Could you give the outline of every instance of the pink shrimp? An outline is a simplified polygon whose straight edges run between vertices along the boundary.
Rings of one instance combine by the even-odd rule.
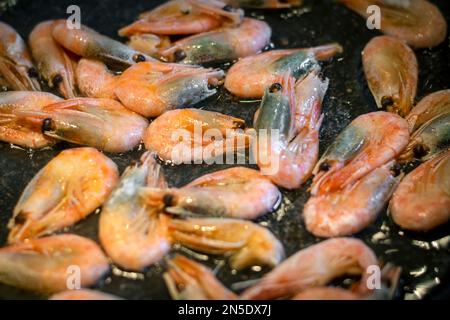
[[[353,289],[356,293],[361,294],[371,292],[367,285],[367,280],[370,275],[370,267],[378,266],[378,262],[372,250],[361,241],[357,239],[349,238],[333,238],[311,246],[296,253],[284,261],[277,267],[262,278],[255,286],[251,287],[242,293],[241,298],[257,300],[262,299],[266,300],[276,298],[291,297],[304,290],[313,287],[322,286],[327,284],[334,279],[346,275],[362,275],[359,284]]]
[[[418,79],[418,64],[414,52],[405,44],[401,40],[388,36],[380,36],[372,39],[365,47],[362,53],[363,65],[368,84],[374,98],[379,109],[386,110],[390,112],[396,113],[404,117],[409,113],[415,99]]]
[[[395,114],[381,111],[361,115],[351,122],[336,138],[323,155],[317,164],[313,172],[315,175],[313,182],[311,191],[312,195],[316,196],[340,190],[352,185],[373,170],[387,163],[400,154],[409,142],[409,130],[407,121]]]
[[[240,60],[230,68],[225,79],[225,88],[235,95],[244,98],[258,98],[262,97],[266,88],[275,83],[278,77],[288,72],[297,79],[307,74],[312,70],[318,67],[317,61],[327,60],[343,51],[342,47],[336,43],[324,45],[312,48],[273,50],[246,57]]]
[[[254,125],[257,139],[253,146],[253,153],[263,174],[268,176],[274,183],[285,188],[292,189],[297,188],[309,178],[318,159],[319,145],[319,131],[322,120],[320,114],[322,101],[328,86],[328,80],[323,81],[319,78],[317,69],[295,84],[295,80],[287,73],[268,88],[264,96]]]
[[[159,35],[182,35],[206,32],[221,26],[238,26],[242,20],[244,14],[241,9],[236,9],[219,0],[173,0],[165,3],[148,12],[141,14],[138,20],[127,26],[119,30],[119,35],[124,36],[129,36],[137,34],[142,34],[151,33]]]
[[[438,45],[445,40],[447,32],[447,24],[445,19],[442,14],[436,6],[428,1],[424,0],[410,0],[406,1],[380,0],[373,1],[369,0],[338,0],[342,3],[362,16],[367,18],[373,13],[367,9],[370,5],[378,5],[380,9],[381,24],[381,31],[388,35],[401,39],[411,46],[417,48],[433,47]]]
[[[395,223],[407,230],[420,231],[427,231],[446,223],[450,218],[450,150],[447,150],[422,164],[406,176],[395,191],[390,203],[389,210]]]
[[[265,22],[249,18],[245,18],[240,26],[235,28],[224,28],[196,35],[182,39],[176,42],[169,48],[161,51],[161,56],[166,60],[186,64],[214,64],[233,61],[237,59],[258,53],[270,42],[271,32],[270,26]]]

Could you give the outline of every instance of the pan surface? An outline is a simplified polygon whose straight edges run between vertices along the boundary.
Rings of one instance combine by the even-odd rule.
[[[330,80],[330,86],[323,104],[325,118],[320,137],[320,149],[322,153],[339,132],[358,115],[377,110],[367,87],[361,64],[361,51],[367,42],[380,32],[367,30],[365,21],[356,14],[330,0],[307,0],[302,8],[295,10],[269,11],[261,10],[246,10],[246,15],[267,21],[273,29],[272,41],[275,48],[308,47],[336,41],[344,46],[344,53],[329,63],[324,64],[323,72]],[[356,236],[372,247],[381,261],[390,262],[403,268],[398,299],[450,298],[450,283],[448,279],[450,268],[449,236],[449,224],[426,234],[416,234],[402,231],[392,223],[385,210],[375,223]],[[135,19],[139,13],[152,8],[162,2],[153,0],[103,0],[99,1],[75,0],[0,0],[0,20],[10,24],[25,38],[36,24],[43,20],[69,17],[66,10],[69,5],[76,4],[81,8],[81,22],[113,38],[118,38],[117,30]],[[28,151],[0,142],[0,245],[4,245],[7,237],[7,222],[22,191],[35,174],[60,151],[73,145],[63,143],[50,150]],[[283,191],[283,201],[276,211],[261,218],[258,222],[270,228],[285,246],[286,254],[290,255],[303,248],[320,241],[306,231],[301,218],[302,209],[309,196],[307,186],[291,192]],[[98,284],[96,288],[128,299],[169,299],[162,277],[165,266],[162,262],[141,273],[125,272],[113,266],[109,275]],[[416,51],[420,73],[417,100],[432,92],[449,88],[450,60],[449,38],[437,48]],[[240,102],[221,87],[218,94],[202,102],[197,107],[220,112],[245,119],[249,126],[259,102]],[[194,255],[206,264],[218,270],[218,278],[228,286],[236,282],[261,277],[266,270],[257,268],[238,273],[231,271],[225,260],[216,257]],[[225,165],[184,165],[176,167],[165,166],[165,173],[171,186],[180,186],[206,173],[226,168]],[[66,231],[97,239],[98,212]],[[47,298],[0,284],[0,299],[14,299]],[[120,155],[109,154],[122,171],[131,161],[139,158],[143,152],[142,148]],[[431,1],[438,5],[449,23],[450,19],[450,4],[447,0]],[[193,254],[185,249],[179,248],[172,252]]]

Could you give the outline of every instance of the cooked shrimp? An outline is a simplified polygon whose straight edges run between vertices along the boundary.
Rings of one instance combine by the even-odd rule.
[[[26,91],[14,91],[10,92],[0,92],[0,140],[26,148],[42,148],[54,144],[54,139],[46,136],[41,132],[41,124],[28,118],[16,116],[14,113],[18,111],[40,111],[47,105],[61,101],[62,99],[50,93]]]
[[[91,148],[76,148],[63,151],[36,174],[23,192],[14,210],[13,215],[8,225],[10,231],[8,242],[13,243],[39,237],[53,232],[76,223],[91,213],[103,203],[117,183],[118,179],[118,171],[114,162],[95,149]]]
[[[372,39],[365,47],[362,53],[363,65],[368,84],[374,98],[379,109],[386,110],[390,112],[396,113],[404,117],[409,113],[415,99],[418,79],[418,67],[416,58],[414,52],[405,44],[400,40],[387,36],[380,36]]]
[[[266,90],[263,100],[254,125],[256,131],[257,141],[253,145],[253,153],[263,174],[268,176],[274,183],[285,188],[292,189],[297,188],[309,178],[318,159],[319,145],[319,131],[322,120],[320,114],[322,101],[328,87],[328,80],[323,81],[319,78],[317,69],[303,79],[294,84],[295,80],[287,73]],[[278,130],[278,134],[274,135],[274,130]]]
[[[139,52],[134,50],[127,46],[121,43],[99,33],[83,25],[80,29],[70,29],[67,27],[66,20],[56,20],[52,33],[55,40],[62,46],[69,51],[79,56],[101,60],[109,66],[120,67],[127,67],[138,62],[146,61],[154,59]]]
[[[378,262],[372,250],[361,241],[353,238],[333,238],[311,246],[298,252],[282,262],[280,265],[263,277],[259,283],[243,292],[241,298],[246,299],[263,300],[286,297],[291,297],[304,290],[309,288],[326,285],[334,279],[346,275],[362,275],[359,283],[355,288],[355,292],[359,294],[368,293],[371,291],[367,285],[367,281],[370,274],[368,269],[372,266],[378,266]]]
[[[73,290],[69,290],[57,293],[51,296],[48,300],[98,300],[122,300],[122,299],[113,295],[98,291],[94,290],[84,289],[77,289]]]
[[[408,122],[396,114],[380,111],[366,114],[360,116],[355,119],[340,133],[322,156],[314,170],[315,177],[313,181],[311,193],[316,196],[334,192],[352,185],[373,170],[387,163],[399,155],[401,151],[405,148],[409,140],[409,135]]]
[[[40,91],[40,86],[37,79],[38,75],[32,63],[30,54],[24,41],[18,33],[10,26],[0,21],[0,74],[9,89],[20,91]]]
[[[196,109],[183,109],[168,111],[153,121],[147,129],[144,136],[144,142],[147,149],[156,152],[159,158],[174,164],[191,163],[197,163],[200,161],[207,161],[213,158],[247,148],[249,145],[250,135],[244,132],[245,122],[244,120],[225,115],[220,113]],[[210,138],[207,137],[211,134]]]
[[[109,99],[75,98],[45,106],[41,111],[29,112],[25,110],[15,113],[24,116],[29,116],[41,119],[43,133],[50,137],[71,142],[77,144],[94,147],[107,152],[115,152],[117,153],[129,151],[139,144],[142,139],[144,131],[148,125],[148,121],[139,115],[127,109],[117,101]]]
[[[196,35],[182,39],[176,42],[170,48],[161,51],[161,55],[165,60],[186,64],[207,64],[227,62],[255,54],[262,50],[265,46],[269,44],[271,35],[271,29],[266,22],[248,18],[245,18],[240,26],[236,28],[225,28]]]
[[[390,212],[394,221],[404,229],[416,231],[427,231],[443,224],[450,220],[450,149],[445,151],[428,161],[422,164],[406,176],[395,191],[390,203]]]
[[[261,8],[270,9],[282,9],[287,8],[296,7],[300,6],[303,2],[303,0],[224,0],[228,3],[237,7],[263,9]]]
[[[314,287],[301,292],[294,296],[291,300],[360,300],[361,296],[356,293],[350,291],[342,288],[336,287]]]
[[[45,293],[54,293],[67,290],[70,283],[70,279],[71,273],[79,272],[79,279],[81,287],[88,287],[93,285],[108,271],[109,267],[107,259],[97,244],[89,239],[75,235],[66,234],[48,237],[40,239],[32,239],[27,242],[6,247],[0,248],[0,282],[23,289]]]
[[[50,88],[55,88],[66,98],[72,98],[76,96],[74,66],[76,63],[72,57],[54,40],[52,34],[55,23],[54,19],[37,24],[29,36],[29,44],[33,57],[37,64],[37,68],[43,79],[45,79]]]
[[[244,13],[241,9],[236,9],[219,0],[173,0],[165,3],[148,12],[141,14],[138,20],[130,25],[119,30],[119,35],[124,36],[129,36],[137,34],[150,33],[161,35],[185,35],[206,32],[221,26],[236,26],[241,23]]]
[[[235,167],[205,175],[193,181],[184,187],[177,189],[173,188],[165,189],[148,188],[142,189],[141,194],[148,203],[163,202],[166,211],[172,214],[185,215],[194,215],[226,217],[248,219],[254,219],[273,210],[278,205],[281,195],[276,186],[272,183],[258,171],[243,167]]]
[[[139,63],[129,68],[119,76],[113,76],[102,64],[87,61],[80,63],[77,72],[80,90],[89,96],[116,98],[120,100],[127,108],[147,117],[156,117],[169,110],[194,104],[216,93],[216,89],[209,87],[217,85],[224,75],[222,70],[188,66],[158,62],[147,62]]]
[[[410,125],[411,132],[413,132],[430,120],[441,114],[450,112],[450,89],[435,92],[427,96],[420,101],[411,111],[406,118]]]
[[[241,59],[231,67],[227,74],[225,81],[225,87],[232,93],[237,96],[244,98],[258,98],[262,97],[266,88],[275,83],[278,77],[288,72],[297,79],[307,74],[312,70],[318,67],[317,60],[326,60],[337,54],[342,52],[342,47],[336,43],[311,48],[299,49],[274,50],[251,56]]]
[[[170,250],[171,246],[167,226],[167,220],[162,216],[158,218],[159,210],[158,206],[145,205],[138,197],[139,188],[146,186],[163,188],[167,187],[161,168],[154,159],[154,155],[147,152],[143,155],[139,164],[133,164],[126,169],[117,188],[113,191],[103,206],[99,222],[99,237],[103,247],[107,253],[115,263],[129,270],[141,271],[146,267],[157,262]]]
[[[450,147],[450,90],[444,90],[432,94],[426,97],[412,110],[407,119],[410,124],[410,128],[413,132],[408,145],[404,151],[399,157],[400,162],[407,162],[414,159],[425,161],[431,158],[438,153]]]
[[[206,267],[185,257],[177,254],[175,257],[168,261],[168,271],[164,275],[164,279],[168,288],[169,292],[173,299],[180,300],[233,300],[237,299],[237,296],[222,285],[216,278],[212,271]]]
[[[129,46],[133,49],[153,57],[158,57],[159,51],[163,50],[171,46],[171,42],[169,36],[159,36],[152,34],[140,34],[131,36],[127,44]]]
[[[185,219],[187,220],[174,219],[170,221],[169,227],[171,236],[174,242],[204,253],[225,255],[230,257],[230,264],[232,268],[239,270],[256,265],[264,265],[270,267],[276,267],[284,257],[284,250],[282,245],[278,239],[267,229],[254,223],[246,221],[220,218],[198,219]]]
[[[319,237],[328,237],[347,236],[361,231],[371,224],[377,217],[379,212],[383,209],[402,177],[393,162],[375,169],[354,183],[340,190],[327,194],[311,197],[306,204],[303,210],[303,216],[305,220],[306,227],[308,231]]]
[[[366,0],[338,0],[342,3],[362,16],[367,18],[374,13],[366,9],[371,5],[378,5],[380,9],[381,24],[381,32],[401,39],[411,46],[417,48],[433,47],[438,45],[445,40],[447,32],[447,24],[442,14],[436,6],[428,1],[424,0],[410,0],[404,1],[394,0],[378,0],[374,1]]]

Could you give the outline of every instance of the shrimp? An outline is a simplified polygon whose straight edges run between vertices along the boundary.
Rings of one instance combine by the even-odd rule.
[[[95,149],[91,148],[75,148],[63,151],[36,174],[26,187],[14,209],[13,215],[8,224],[10,231],[8,238],[8,243],[16,243],[46,235],[72,225],[84,218],[91,213],[103,203],[117,183],[118,179],[118,170],[114,162]]]
[[[445,40],[447,32],[447,24],[445,19],[442,14],[436,6],[428,1],[424,0],[410,0],[406,1],[394,0],[378,0],[374,1],[366,0],[338,0],[342,3],[365,18],[368,18],[373,12],[367,9],[371,5],[378,5],[380,9],[381,25],[381,31],[386,34],[400,39],[404,41],[409,45],[415,48],[435,47]]]
[[[117,101],[108,99],[75,98],[45,106],[41,111],[19,111],[15,113],[22,116],[29,116],[41,119],[41,128],[43,133],[50,137],[82,145],[94,147],[107,152],[119,153],[131,150],[141,142],[143,133],[148,125],[148,121],[139,115],[127,109]]]
[[[47,147],[55,143],[54,139],[46,136],[41,132],[41,124],[36,122],[31,119],[17,116],[14,113],[21,110],[34,111],[39,111],[47,105],[61,101],[62,99],[50,93],[26,91],[14,91],[10,92],[0,92],[0,140],[26,148],[31,148],[35,149]]]
[[[141,201],[138,196],[139,189],[145,186],[163,188],[167,187],[161,168],[154,159],[153,154],[146,152],[142,157],[140,163],[129,166],[122,175],[120,183],[104,204],[101,213],[99,223],[99,237],[102,245],[108,255],[115,263],[128,270],[141,271],[146,267],[159,261],[171,249],[171,243],[168,235],[167,220],[164,216],[158,217],[159,207],[148,205]]]
[[[24,41],[18,33],[10,26],[0,21],[0,74],[8,88],[17,91],[40,91],[40,86],[38,80],[38,75],[32,63],[30,54]]]
[[[394,222],[403,228],[408,230],[419,231],[427,231],[437,227],[445,223],[450,220],[450,148],[422,164],[406,176],[395,191],[390,203],[389,210]]]
[[[321,237],[330,237],[347,236],[361,231],[371,224],[377,217],[379,212],[384,208],[403,175],[399,173],[393,161],[375,169],[354,183],[340,190],[330,193],[313,197],[308,200],[303,210],[303,215],[307,230],[316,236]]]
[[[27,290],[34,291],[41,293],[50,294],[62,291],[67,290],[68,273],[69,267],[77,266],[80,273],[79,279],[81,287],[88,287],[94,285],[109,269],[108,261],[99,247],[96,243],[89,239],[75,235],[67,234],[37,239],[32,239],[27,242],[6,247],[0,248],[0,282],[12,286]]]
[[[127,44],[129,46],[133,49],[148,55],[152,57],[158,57],[159,51],[170,47],[171,43],[169,36],[159,36],[152,34],[140,34],[131,36]]]
[[[127,36],[150,33],[160,35],[182,35],[195,34],[209,31],[222,26],[237,26],[241,23],[244,13],[241,9],[236,9],[219,0],[173,0],[165,3],[148,12],[141,14],[138,20],[130,25],[119,30],[119,36]]]
[[[256,54],[269,44],[271,35],[271,28],[266,22],[248,18],[245,18],[240,26],[236,28],[224,28],[196,35],[182,39],[174,43],[171,47],[160,52],[163,59],[170,61],[186,64],[214,64],[228,62],[251,55]]]
[[[413,132],[408,145],[404,151],[399,157],[399,161],[406,162],[416,159],[423,161],[429,160],[435,155],[444,150],[450,147],[450,90],[444,90],[429,95],[417,104],[408,116],[407,119]]]
[[[69,290],[60,292],[53,295],[48,299],[51,300],[105,300],[123,300],[116,296],[102,292],[94,290],[84,289],[76,289],[74,290]]]
[[[229,169],[221,170],[201,177],[193,181],[187,185],[179,189],[171,188],[167,189],[145,188],[141,190],[141,194],[144,199],[150,203],[163,202],[166,212],[179,215],[195,215],[225,217],[247,219],[255,219],[260,216],[273,210],[279,203],[281,195],[277,188],[269,179],[265,177],[258,171],[243,167],[235,167]]]
[[[418,67],[416,58],[414,52],[405,44],[401,41],[395,38],[387,36],[380,36],[372,39],[365,47],[362,53],[363,66],[369,87],[379,109],[386,110],[390,112],[396,113],[404,117],[408,114],[413,104],[416,94],[418,78]]]
[[[180,300],[236,300],[237,296],[222,285],[216,278],[212,271],[206,267],[185,257],[180,255],[177,255],[168,261],[168,270],[163,276],[169,291],[169,292],[173,299]]]
[[[97,63],[89,62],[84,62],[79,64],[77,71],[80,90],[89,96],[98,97],[115,97],[123,103],[125,107],[146,117],[156,117],[168,110],[191,105],[201,101],[216,93],[216,89],[212,88],[225,76],[222,70],[156,62],[145,62],[139,63],[129,68],[119,76],[113,76],[108,70]]]
[[[78,29],[69,29],[65,20],[57,20],[54,24],[52,34],[55,40],[63,47],[69,51],[79,56],[101,60],[109,66],[120,68],[125,68],[138,62],[155,60],[154,59],[123,44],[97,32],[85,26]]]
[[[249,8],[262,9],[282,9],[301,6],[304,0],[226,0],[226,2],[237,7]]]
[[[270,267],[276,267],[284,257],[284,249],[280,242],[268,229],[251,222],[239,220],[219,218],[207,218],[197,219],[191,218],[186,220],[176,219],[171,219],[169,226],[171,236],[174,242],[203,253],[214,254],[222,254],[230,257],[230,264],[233,269],[241,270],[256,265],[264,265]]]
[[[361,294],[372,292],[367,285],[368,277],[371,275],[369,267],[378,266],[378,261],[372,250],[361,241],[353,238],[333,238],[311,246],[296,253],[284,261],[277,267],[262,278],[260,282],[253,286],[243,292],[240,297],[246,299],[258,300],[263,299],[265,300],[286,297],[291,297],[304,290],[314,287],[325,285],[334,279],[347,275],[362,275],[358,285],[354,288],[354,292]]]
[[[54,40],[52,34],[55,23],[54,19],[37,24],[29,36],[29,44],[34,59],[37,63],[37,68],[42,77],[46,80],[50,88],[55,88],[66,98],[72,98],[76,96],[74,66],[76,63],[72,57]]]
[[[253,144],[253,153],[263,174],[267,175],[275,184],[288,189],[296,189],[309,178],[318,159],[319,145],[319,130],[323,119],[320,115],[322,101],[328,87],[328,80],[322,81],[318,75],[318,70],[315,70],[295,84],[295,80],[287,73],[266,90],[254,125],[256,132],[257,142]],[[275,135],[273,130],[278,130],[279,133]]]
[[[373,170],[389,162],[399,155],[406,146],[409,140],[409,134],[408,123],[398,115],[382,111],[378,111],[362,115],[353,120],[337,137],[324,153],[315,168],[313,172],[315,176],[312,184],[311,191],[312,195],[316,196],[334,192],[352,185]]]
[[[317,60],[326,60],[343,51],[342,47],[338,43],[334,43],[312,48],[298,49],[273,50],[243,58],[233,65],[228,72],[225,81],[225,88],[238,97],[247,98],[258,98],[262,97],[266,88],[275,83],[278,77],[288,72],[297,79],[302,77],[319,66]]]
[[[160,158],[167,162],[175,164],[188,163],[197,163],[200,161],[205,161],[226,154],[244,149],[249,146],[250,135],[243,130],[245,127],[245,120],[239,119],[216,112],[194,109],[182,109],[176,110],[168,111],[153,121],[147,129],[144,136],[144,142],[147,149],[156,152]],[[210,140],[207,136],[211,134]]]
[[[345,289],[337,287],[313,287],[315,288],[308,289],[299,293],[292,298],[292,300],[359,300],[362,298],[357,294]]]

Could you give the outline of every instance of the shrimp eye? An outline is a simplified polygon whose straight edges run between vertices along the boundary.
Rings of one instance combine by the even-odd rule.
[[[275,83],[273,84],[269,87],[269,91],[270,93],[274,93],[280,91],[282,89],[282,85],[279,83]]]
[[[173,206],[174,202],[174,196],[171,194],[165,194],[163,197],[163,202],[166,207],[170,207]]]
[[[133,56],[133,61],[137,62],[135,63],[141,62],[145,62],[146,60],[145,56],[141,54],[137,54]]]
[[[30,68],[28,71],[28,76],[32,78],[38,78],[39,76],[39,75],[36,69],[34,68]]]
[[[319,167],[320,171],[325,171],[325,172],[329,170],[330,170],[331,166],[328,162],[325,162],[321,163]]]
[[[222,9],[223,11],[230,12],[234,11],[234,8],[230,5],[225,5]]]
[[[390,170],[392,175],[395,177],[399,176],[400,175],[402,171],[401,169],[401,165],[400,165],[397,163],[395,163],[391,168]]]
[[[383,96],[381,99],[381,104],[383,109],[386,109],[394,104],[394,100],[393,99],[391,96]]]
[[[425,146],[422,144],[417,144],[413,147],[413,151],[415,158],[419,159],[426,155],[428,153],[429,149]]]
[[[53,122],[51,118],[47,118],[43,120],[42,128],[42,132],[51,131],[52,129],[52,122]]]
[[[58,74],[57,74],[53,77],[52,82],[53,86],[58,86],[63,80],[63,79],[62,75]]]
[[[174,52],[174,56],[175,62],[178,62],[184,59],[185,57],[186,59],[186,54],[183,50],[179,49]]]
[[[238,129],[245,129],[245,122],[243,121],[233,121],[233,128]]]
[[[14,218],[14,223],[17,225],[23,225],[26,221],[26,214],[22,211],[18,213]]]

